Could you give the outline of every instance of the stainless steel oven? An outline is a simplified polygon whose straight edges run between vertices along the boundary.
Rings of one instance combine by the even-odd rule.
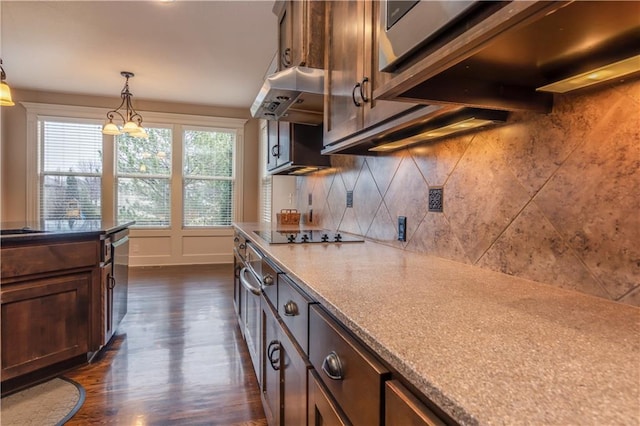
[[[379,36],[379,68],[383,71],[390,71],[396,68],[398,63],[465,15],[481,2],[477,1],[447,1],[421,0],[417,1],[407,0],[382,0],[381,4],[379,22],[380,27]]]

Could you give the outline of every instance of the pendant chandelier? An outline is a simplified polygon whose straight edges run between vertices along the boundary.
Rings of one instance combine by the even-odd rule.
[[[108,112],[107,117],[108,120],[103,127],[102,133],[110,135],[119,135],[125,133],[133,137],[148,138],[148,134],[142,126],[142,117],[133,107],[131,101],[132,94],[129,90],[128,79],[135,76],[132,72],[122,71],[121,74],[126,79],[124,87],[121,93],[122,102],[117,108]],[[118,127],[113,121],[118,115],[122,121],[122,126]]]
[[[2,66],[2,61],[0,58],[0,106],[12,106],[16,104],[12,100],[10,88],[6,82],[6,74]]]

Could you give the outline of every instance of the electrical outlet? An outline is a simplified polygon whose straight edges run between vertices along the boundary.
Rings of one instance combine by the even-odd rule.
[[[406,241],[406,219],[408,219],[404,216],[399,216],[398,219],[398,238],[396,238],[400,241]]]
[[[431,212],[443,212],[443,187],[436,187],[434,188],[429,188],[429,192],[428,211]]]
[[[347,191],[346,203],[346,207],[349,208],[353,208],[353,190],[349,190],[351,191]]]

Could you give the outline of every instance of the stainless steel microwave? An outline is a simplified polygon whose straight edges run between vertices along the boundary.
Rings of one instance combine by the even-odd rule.
[[[467,12],[473,8],[480,1],[447,1],[421,0],[417,1],[405,0],[382,0],[380,9],[379,54],[379,70],[384,71],[390,71],[396,68],[398,63],[463,16]]]

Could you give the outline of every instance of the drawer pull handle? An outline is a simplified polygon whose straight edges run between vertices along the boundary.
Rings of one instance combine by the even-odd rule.
[[[287,316],[295,316],[299,314],[298,306],[297,305],[294,301],[290,300],[284,305],[284,315]]]
[[[365,103],[369,102],[370,101],[369,97],[366,96],[365,91],[365,84],[369,82],[369,78],[368,77],[364,77],[360,85],[360,96]]]
[[[279,357],[274,359],[274,356],[277,352],[279,356],[280,346],[280,345],[279,341],[275,340],[273,340],[269,343],[267,351],[268,359],[272,368],[276,371],[280,369],[279,365]]]
[[[263,284],[266,286],[270,286],[274,284],[274,280],[272,276],[270,275],[266,275],[263,279]]]
[[[343,380],[343,371],[342,364],[338,355],[333,351],[331,351],[324,360],[322,365],[322,369],[327,375],[327,376],[333,380]]]

